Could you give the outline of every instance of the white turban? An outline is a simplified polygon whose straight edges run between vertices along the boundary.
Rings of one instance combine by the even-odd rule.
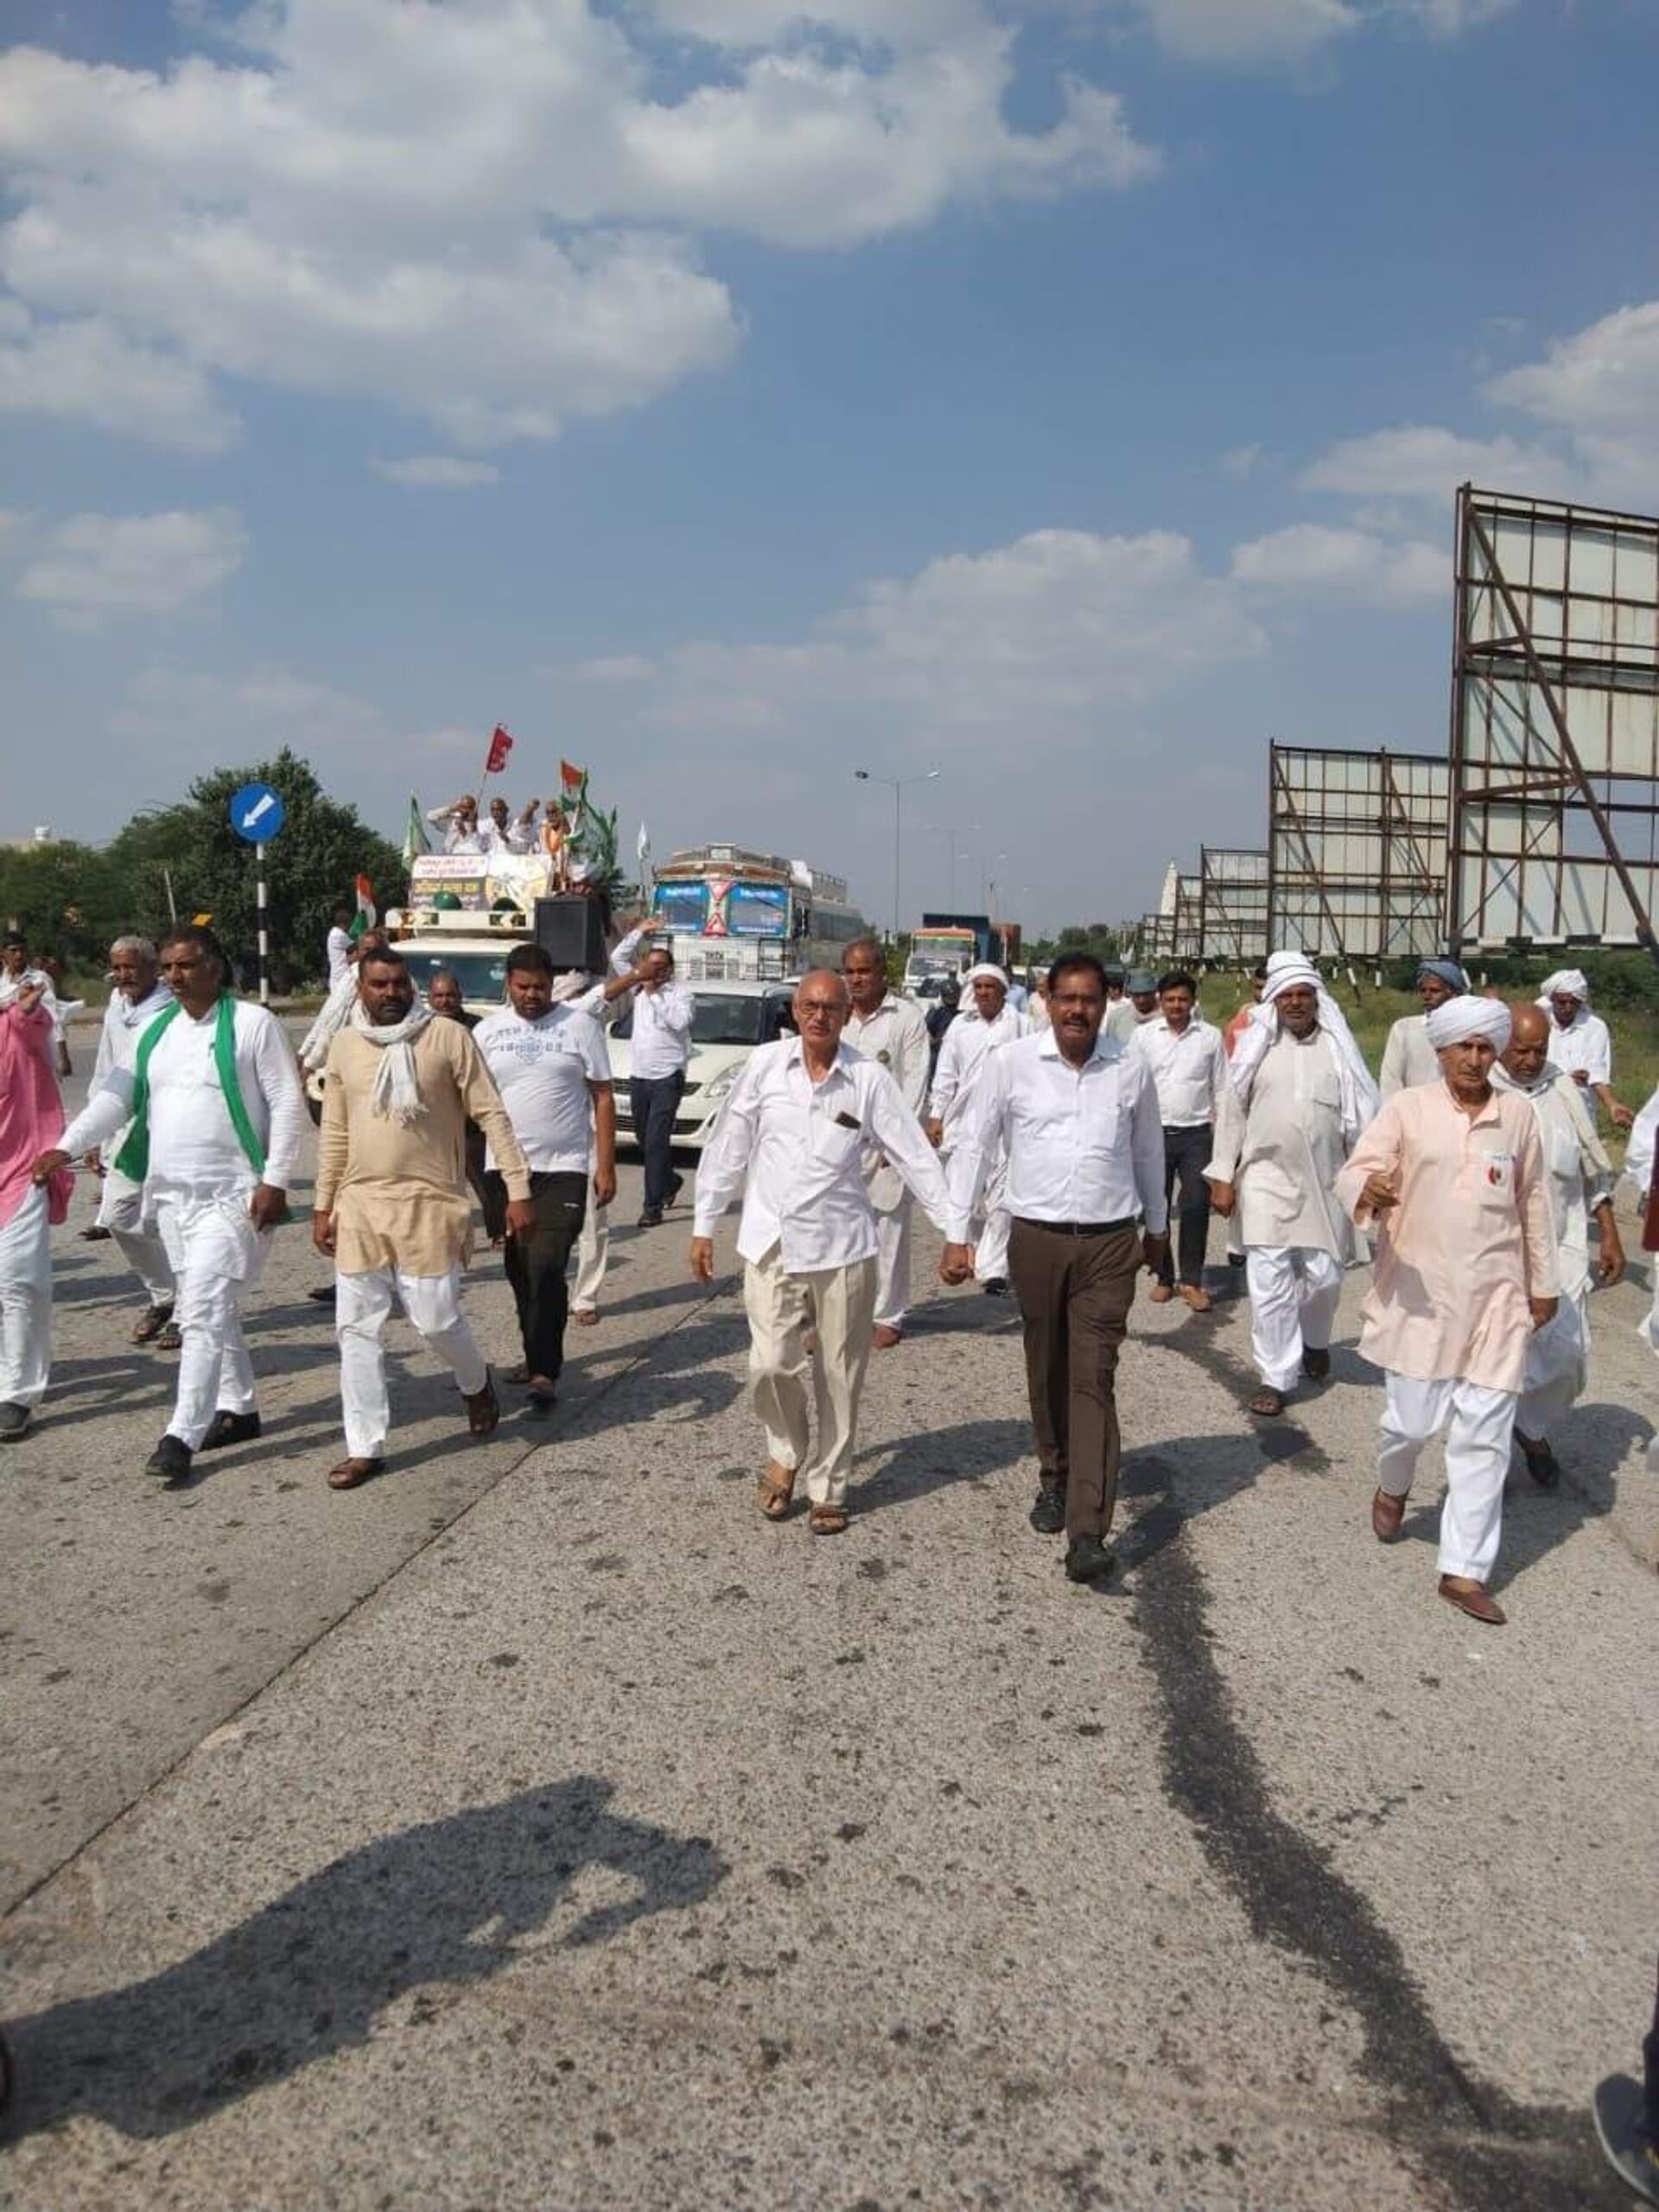
[[[1009,977],[1001,967],[991,962],[982,962],[969,968],[962,980],[965,987],[970,987],[977,980],[991,980],[999,984],[1006,993],[1009,987]]]
[[[1248,1107],[1258,1069],[1279,1034],[1278,996],[1294,988],[1308,988],[1317,992],[1319,1027],[1331,1039],[1338,1057],[1344,1135],[1350,1145],[1378,1110],[1379,1096],[1368,1067],[1342,1012],[1311,962],[1301,952],[1287,950],[1269,955],[1262,1003],[1254,1007],[1228,1066],[1240,1100]]]
[[[1575,969],[1554,971],[1545,979],[1541,988],[1541,995],[1536,1002],[1541,1007],[1547,1007],[1553,997],[1558,994],[1568,995],[1586,1004],[1589,1002],[1590,990],[1587,981],[1582,971]]]
[[[1502,1001],[1464,994],[1451,999],[1428,1013],[1425,1020],[1428,1042],[1435,1051],[1475,1038],[1484,1037],[1491,1043],[1495,1052],[1500,1054],[1509,1046],[1513,1022],[1509,1007]]]

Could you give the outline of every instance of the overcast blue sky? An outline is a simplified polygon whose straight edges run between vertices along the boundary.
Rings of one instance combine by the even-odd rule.
[[[945,899],[953,834],[959,904],[995,875],[1002,908],[1034,925],[1137,912],[1200,844],[1263,842],[1267,739],[1436,750],[1446,737],[1452,491],[1461,478],[1649,512],[1659,505],[1659,209],[1653,141],[1659,0],[830,0],[803,16],[785,0],[295,0],[251,8],[10,0],[0,73],[0,617],[9,760],[0,835],[42,821],[97,837],[202,771],[290,742],[383,827],[471,785],[497,719],[518,739],[512,792],[550,787],[563,753],[656,849],[724,835],[845,872],[874,918],[892,908],[892,797],[850,774],[942,775],[906,797],[905,915]]]

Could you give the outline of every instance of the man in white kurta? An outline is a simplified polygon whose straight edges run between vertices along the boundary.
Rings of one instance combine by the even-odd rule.
[[[160,946],[162,974],[175,999],[136,1034],[131,1061],[111,1069],[45,1165],[82,1155],[131,1126],[117,1165],[144,1189],[143,1217],[155,1224],[176,1283],[175,1314],[182,1338],[175,1411],[145,1471],[170,1482],[187,1477],[194,1452],[251,1440],[260,1433],[253,1374],[242,1331],[241,1306],[262,1269],[300,1159],[306,1112],[293,1056],[277,1021],[266,1009],[232,999],[226,988],[228,965],[211,931],[183,926],[169,932]]]
[[[1310,963],[1295,953],[1273,955],[1262,997],[1236,1044],[1218,1101],[1214,1154],[1206,1172],[1215,1211],[1225,1217],[1237,1211],[1252,1313],[1251,1343],[1261,1384],[1248,1408],[1258,1418],[1276,1417],[1304,1375],[1316,1381],[1330,1372],[1329,1344],[1340,1294],[1342,1268],[1357,1256],[1357,1239],[1332,1192],[1338,1173],[1376,1104],[1375,1090],[1344,1020]]]
[[[143,1186],[122,1173],[115,1164],[126,1136],[124,1129],[101,1152],[102,1187],[96,1225],[107,1230],[144,1290],[148,1304],[132,1327],[134,1344],[157,1343],[160,1349],[178,1349],[179,1337],[172,1320],[176,1291],[171,1269],[156,1228],[144,1224]],[[131,1060],[135,1035],[172,1001],[173,994],[161,977],[155,944],[148,939],[129,935],[117,939],[110,950],[111,985],[89,1089],[95,1093],[110,1071]]]
[[[1445,1432],[1447,1488],[1439,1548],[1440,1595],[1476,1621],[1501,1625],[1506,1618],[1487,1589],[1501,1537],[1503,1494],[1531,1333],[1554,1319],[1558,1262],[1536,1117],[1524,1098],[1491,1087],[1490,1069],[1510,1039],[1510,1014],[1500,1001],[1468,996],[1452,999],[1428,1017],[1428,1037],[1441,1057],[1442,1083],[1401,1091],[1383,1104],[1338,1179],[1339,1199],[1360,1225],[1376,1227],[1378,1239],[1372,1287],[1363,1306],[1361,1352],[1385,1370],[1386,1393],[1371,1527],[1382,1542],[1396,1538],[1418,1459],[1427,1442]]]
[[[696,1280],[714,1280],[713,1235],[720,1217],[741,1191],[744,1203],[736,1249],[745,1262],[744,1294],[751,1335],[749,1376],[752,1402],[766,1433],[768,1460],[760,1484],[760,1510],[775,1521],[788,1512],[797,1479],[805,1477],[813,1534],[836,1535],[847,1528],[846,1489],[853,1462],[860,1397],[871,1352],[876,1283],[877,1229],[862,1166],[873,1143],[895,1167],[944,1237],[953,1281],[969,1272],[965,1215],[950,1202],[944,1172],[893,1077],[880,1064],[846,1049],[841,1036],[851,1006],[842,977],[823,969],[804,976],[793,1000],[798,1034],[756,1048],[727,1099],[698,1168],[690,1266]]]
[[[887,1068],[919,1124],[929,1084],[930,1046],[925,1015],[918,1004],[888,989],[882,948],[874,938],[863,938],[845,947],[842,968],[851,1001],[851,1014],[842,1033],[843,1045]],[[903,1179],[876,1147],[865,1154],[865,1179],[877,1221],[877,1284],[874,1338],[875,1348],[887,1351],[899,1345],[907,1315],[912,1267],[911,1240],[912,1198]]]
[[[599,1300],[608,1268],[610,1208],[614,1198],[614,1173],[608,1185],[610,1196],[601,1199],[599,1185],[590,1172],[590,1185],[576,1252],[576,1268],[570,1296],[570,1318],[578,1325],[590,1327],[599,1323]],[[607,995],[606,978],[573,969],[555,979],[551,1002],[590,1014],[607,1035],[620,1010],[619,999]]]
[[[969,1002],[946,1032],[940,1046],[928,1102],[927,1135],[948,1160],[972,1106],[979,1077],[990,1055],[1031,1033],[1029,1019],[1007,1004],[1007,977],[995,963],[982,963],[969,969],[964,980]],[[996,1295],[1007,1291],[1010,1218],[1004,1203],[1007,1176],[1006,1160],[991,1160],[978,1203],[983,1210],[973,1224],[976,1251],[975,1275],[987,1292]]]
[[[1635,1185],[1637,1207],[1643,1216],[1642,1249],[1648,1254],[1659,1253],[1659,1088],[1656,1088],[1636,1119],[1628,1141],[1624,1171]],[[1659,1258],[1656,1258],[1652,1269],[1653,1295],[1649,1311],[1639,1325],[1644,1339],[1654,1351],[1659,1352]],[[1649,1447],[1650,1464],[1659,1460],[1659,1434],[1656,1434]]]
[[[1548,1025],[1547,1016],[1534,1005],[1514,1007],[1510,1044],[1491,1073],[1493,1086],[1529,1100],[1537,1122],[1559,1259],[1560,1300],[1554,1321],[1530,1336],[1522,1395],[1516,1418],[1515,1438],[1533,1478],[1542,1488],[1554,1488],[1561,1472],[1548,1437],[1583,1390],[1587,1376],[1590,1297],[1592,1278],[1588,1224],[1593,1220],[1599,1237],[1594,1276],[1605,1287],[1620,1280],[1625,1262],[1613,1214],[1614,1173],[1575,1084],[1548,1061]]]
[[[1581,970],[1556,970],[1544,980],[1536,1005],[1550,1017],[1548,1058],[1608,1110],[1615,1128],[1629,1129],[1635,1117],[1613,1093],[1611,1042],[1607,1023],[1590,1009],[1590,984]]]
[[[1384,1050],[1377,1082],[1382,1098],[1387,1099],[1398,1090],[1441,1080],[1439,1060],[1427,1038],[1427,1015],[1448,998],[1468,992],[1467,973],[1455,962],[1436,958],[1421,962],[1414,985],[1422,1009],[1419,1014],[1402,1017],[1392,1025]]]

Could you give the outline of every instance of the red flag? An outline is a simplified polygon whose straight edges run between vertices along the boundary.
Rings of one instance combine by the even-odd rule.
[[[509,733],[499,724],[493,731],[486,766],[486,773],[489,775],[498,774],[505,768],[513,741]]]
[[[561,779],[563,790],[566,793],[575,794],[579,792],[585,779],[584,771],[561,759]]]

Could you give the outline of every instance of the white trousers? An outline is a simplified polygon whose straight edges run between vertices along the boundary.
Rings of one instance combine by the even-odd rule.
[[[597,1311],[600,1294],[607,1271],[608,1255],[608,1206],[600,1206],[594,1199],[591,1183],[577,1249],[577,1265],[571,1300],[573,1311]]]
[[[907,1190],[893,1212],[877,1212],[875,1218],[877,1243],[874,1325],[902,1329],[907,1317],[912,1268],[912,1198]]]
[[[52,1298],[48,1192],[42,1186],[31,1187],[10,1220],[0,1231],[0,1403],[35,1407],[45,1395],[49,1374]]]
[[[749,1375],[751,1402],[766,1431],[768,1455],[779,1466],[804,1474],[808,1497],[814,1503],[842,1504],[853,1463],[859,1402],[871,1351],[878,1265],[874,1256],[842,1268],[792,1274],[783,1270],[780,1247],[776,1244],[761,1261],[746,1265],[743,1292],[751,1334]],[[809,1371],[817,1443],[813,1449],[809,1416]],[[809,1327],[817,1332],[817,1349],[809,1355],[803,1338]]]
[[[1305,1349],[1328,1349],[1341,1294],[1341,1270],[1332,1255],[1315,1248],[1252,1247],[1246,1249],[1246,1274],[1251,1306],[1251,1350],[1263,1385],[1287,1394],[1300,1381]]]
[[[1529,1337],[1524,1381],[1514,1424],[1522,1435],[1535,1440],[1546,1439],[1581,1394],[1587,1379],[1588,1318],[1589,1291],[1587,1279],[1573,1290],[1563,1287],[1554,1319]]]
[[[105,1174],[96,1224],[108,1230],[130,1268],[137,1276],[152,1306],[168,1306],[175,1300],[175,1283],[160,1236],[145,1228],[143,1222],[143,1187],[111,1166]]]
[[[982,1202],[984,1211],[969,1230],[975,1249],[975,1279],[980,1282],[1007,1279],[1011,1217],[1003,1202],[1006,1194],[1007,1175],[1006,1160],[998,1159],[988,1176]]]
[[[1510,1462],[1517,1396],[1452,1377],[1425,1381],[1387,1371],[1378,1469],[1378,1486],[1390,1497],[1406,1497],[1423,1446],[1445,1431],[1446,1492],[1442,1513],[1438,1565],[1440,1573],[1488,1582],[1500,1542],[1503,1489]]]
[[[241,1304],[263,1269],[271,1236],[256,1231],[247,1211],[247,1195],[230,1194],[217,1201],[168,1201],[156,1207],[156,1230],[175,1283],[174,1319],[182,1338],[175,1406],[168,1432],[193,1452],[199,1447],[217,1410],[246,1414],[256,1410],[254,1378],[241,1324]]]
[[[374,1459],[384,1455],[391,1426],[382,1333],[396,1298],[425,1344],[453,1372],[461,1394],[472,1396],[485,1387],[488,1370],[460,1307],[461,1272],[458,1267],[438,1277],[417,1277],[389,1268],[365,1273],[336,1274],[335,1319],[340,1357],[343,1423],[349,1457]]]

